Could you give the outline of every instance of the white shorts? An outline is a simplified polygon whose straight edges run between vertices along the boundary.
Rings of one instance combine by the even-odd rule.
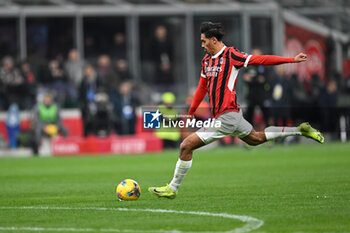
[[[206,144],[208,144],[212,142],[222,138],[228,135],[235,136],[242,138],[250,134],[253,128],[251,124],[243,118],[241,109],[239,112],[228,112],[224,113],[218,117],[215,121],[221,121],[221,127],[208,127],[210,128],[204,127],[200,128],[196,133],[202,141]]]

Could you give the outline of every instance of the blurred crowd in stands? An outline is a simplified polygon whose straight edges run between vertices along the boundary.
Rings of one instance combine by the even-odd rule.
[[[339,132],[339,118],[340,114],[349,114],[349,101],[343,101],[340,97],[344,94],[350,94],[350,77],[342,77],[339,73],[328,77],[326,82],[322,80],[319,74],[313,73],[310,80],[300,79],[297,74],[287,75],[286,66],[281,65],[276,67],[250,66],[247,68],[243,78],[248,88],[248,93],[246,99],[247,107],[245,116],[248,121],[254,123],[257,119],[253,120],[254,112],[258,107],[261,113],[263,124],[262,128],[268,125],[287,125],[289,126],[297,124],[301,121],[308,121],[313,123],[324,132]],[[253,49],[252,54],[261,54],[260,49]]]

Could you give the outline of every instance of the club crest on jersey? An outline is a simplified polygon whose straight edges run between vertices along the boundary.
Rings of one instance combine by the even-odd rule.
[[[220,59],[220,65],[224,63],[224,58],[222,56]]]

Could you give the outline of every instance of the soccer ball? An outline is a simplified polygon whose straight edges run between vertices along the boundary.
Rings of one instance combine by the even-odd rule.
[[[134,180],[130,179],[126,179],[119,183],[116,189],[116,193],[120,201],[121,200],[137,200],[139,197],[141,193],[141,190],[139,184]]]

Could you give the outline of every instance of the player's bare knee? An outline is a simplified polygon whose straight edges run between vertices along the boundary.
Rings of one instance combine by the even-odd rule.
[[[191,143],[189,142],[190,141],[185,139],[180,145],[180,151],[184,151],[188,152],[192,150],[191,145]]]
[[[180,145],[180,155],[179,157],[181,160],[188,161],[192,159],[192,151],[191,144],[188,140],[184,140]]]

